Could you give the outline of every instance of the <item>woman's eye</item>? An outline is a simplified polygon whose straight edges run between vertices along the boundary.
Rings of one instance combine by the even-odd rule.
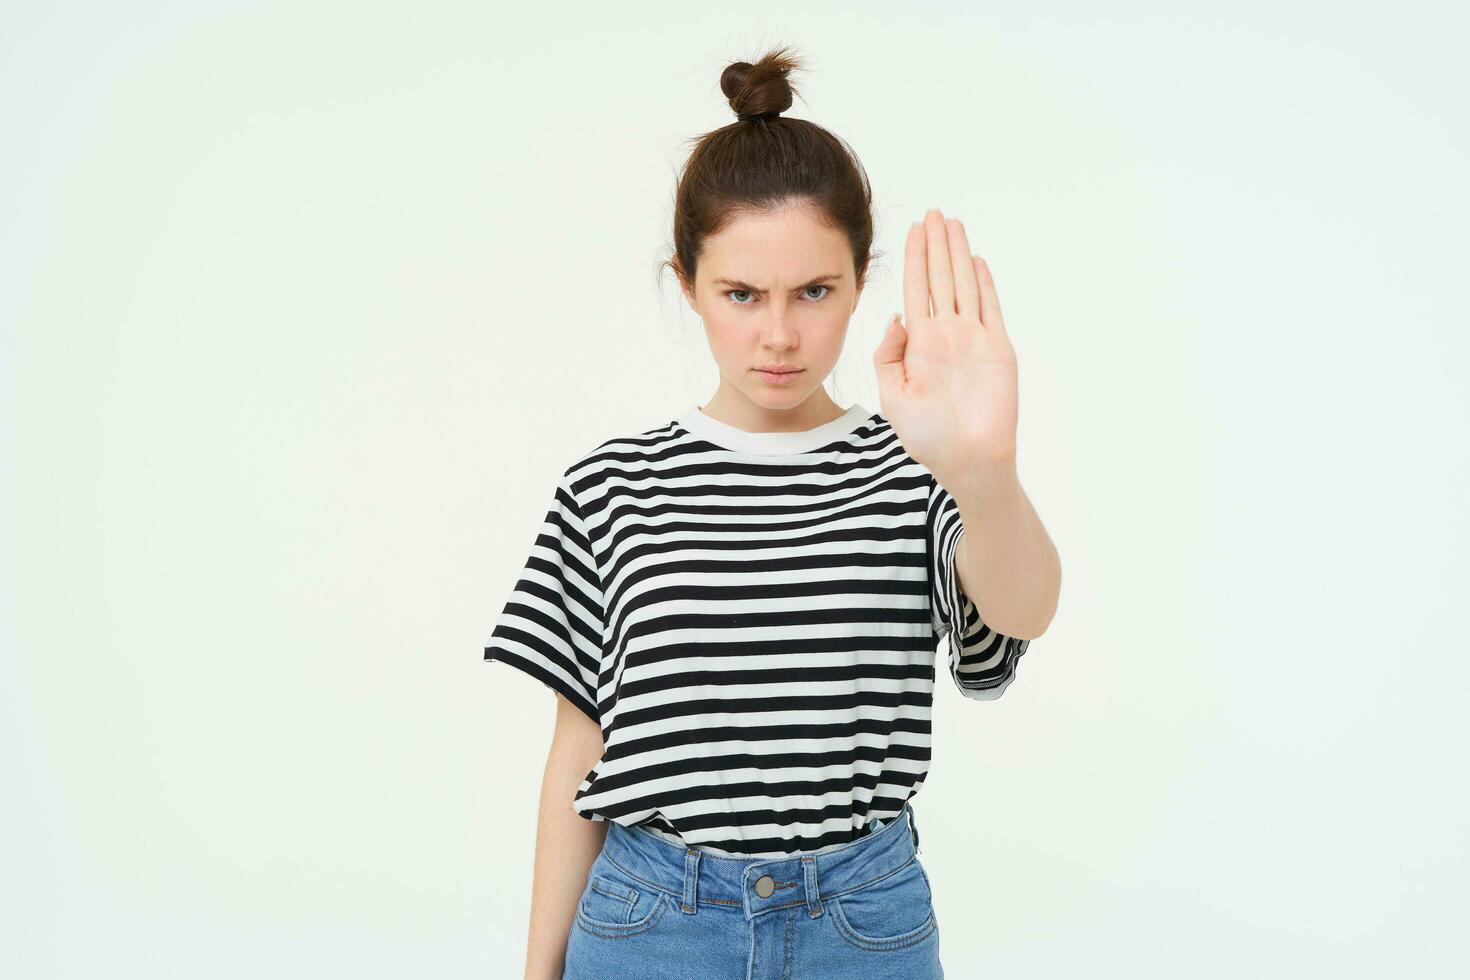
[[[726,290],[725,295],[738,305],[751,305],[747,301],[751,295],[751,290],[741,289]],[[822,299],[831,291],[831,287],[823,284],[815,284],[804,288],[804,293],[810,290],[824,290],[819,296],[807,296],[809,300],[818,301]]]

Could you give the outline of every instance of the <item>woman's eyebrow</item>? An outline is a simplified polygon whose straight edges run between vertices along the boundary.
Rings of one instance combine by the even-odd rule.
[[[763,292],[765,291],[742,281],[726,278],[714,279],[714,284],[727,286],[737,289],[755,292]],[[840,273],[830,273],[815,277],[794,288],[800,290],[812,285],[821,284],[835,280],[841,280],[844,276]]]

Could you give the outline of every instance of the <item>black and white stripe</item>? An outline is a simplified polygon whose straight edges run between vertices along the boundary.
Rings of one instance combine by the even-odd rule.
[[[564,471],[523,572],[495,627],[483,657],[516,666],[566,697],[602,726],[606,752],[575,794],[574,809],[588,819],[643,825],[679,843],[726,855],[772,857],[807,851],[859,837],[871,816],[893,817],[922,784],[930,761],[931,710],[938,646],[946,650],[949,673],[965,697],[987,701],[1003,694],[1028,643],[987,629],[955,576],[954,554],[964,530],[955,502],[926,468],[908,456],[885,418],[856,404],[838,419],[805,433],[748,433],[715,420],[697,408],[659,428],[605,442]]]

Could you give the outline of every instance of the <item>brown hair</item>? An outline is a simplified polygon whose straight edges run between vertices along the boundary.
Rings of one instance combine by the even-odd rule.
[[[762,212],[794,202],[810,203],[828,224],[845,232],[850,244],[859,287],[866,278],[873,240],[872,195],[866,172],[849,145],[826,129],[807,120],[782,117],[780,113],[792,106],[794,90],[787,75],[803,68],[787,46],[779,46],[753,63],[738,61],[728,65],[721,74],[720,86],[738,120],[698,137],[677,183],[674,208],[674,252],[670,264],[683,285],[692,291],[698,259],[706,237],[718,232],[739,212]]]

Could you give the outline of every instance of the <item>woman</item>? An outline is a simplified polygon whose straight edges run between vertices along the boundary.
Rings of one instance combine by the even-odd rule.
[[[910,802],[927,774],[937,645],[943,642],[948,672],[966,698],[996,699],[1012,680],[1019,658],[1054,616],[1061,572],[1055,549],[1016,479],[1017,368],[986,263],[970,254],[963,226],[933,210],[908,230],[903,317],[894,317],[873,357],[883,412],[837,405],[821,385],[837,359],[868,270],[872,230],[870,188],[846,143],[810,122],[785,118],[796,61],[781,47],[754,63],[732,63],[720,78],[738,121],[701,138],[677,186],[673,271],[705,328],[722,380],[708,403],[652,429],[603,442],[564,471],[525,570],[484,654],[525,671],[557,692],[557,722],[543,782],[526,977],[587,978],[941,977],[937,923]]]

